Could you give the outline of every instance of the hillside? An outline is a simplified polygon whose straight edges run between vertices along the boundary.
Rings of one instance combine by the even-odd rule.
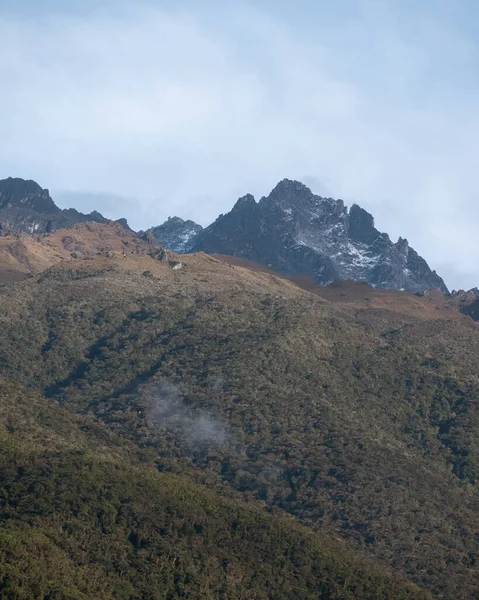
[[[140,239],[137,235],[115,222],[110,222],[102,224],[92,222],[72,225],[70,230],[61,230],[48,234],[28,235],[22,232],[18,233],[10,232],[0,238],[0,283],[23,280],[33,275],[37,275],[49,267],[61,262],[75,259],[90,260],[99,256],[125,256],[133,254],[141,255],[160,252],[159,246],[151,241]]]
[[[326,537],[342,539],[415,583],[428,588],[438,597],[467,599],[479,595],[477,567],[477,475],[479,468],[479,439],[477,407],[479,342],[477,325],[456,310],[430,299],[345,283],[323,289],[322,296],[274,274],[234,265],[200,253],[180,257],[182,268],[174,271],[169,261],[135,253],[61,262],[38,276],[0,289],[1,322],[0,361],[5,378],[36,388],[68,410],[90,416],[129,443],[155,455],[159,472],[188,476],[223,495],[232,494],[286,512]]]
[[[429,290],[422,294],[409,294],[402,291],[371,287],[366,281],[336,281],[328,285],[322,285],[305,275],[282,275],[265,266],[250,260],[215,253],[215,258],[232,266],[240,267],[258,273],[266,273],[293,283],[300,288],[334,303],[346,303],[349,307],[353,306],[367,308],[386,308],[417,317],[437,318],[458,319],[463,322],[458,312],[466,315],[477,321],[476,316],[471,308],[477,299],[476,293],[467,292],[458,292],[451,295],[444,294],[438,289]]]
[[[87,418],[75,417],[33,392],[3,382],[0,394],[0,503],[2,507],[0,531],[0,598],[33,599],[59,599],[207,598],[275,599],[310,598],[427,600],[428,596],[339,544],[329,542],[280,515],[267,515],[260,506],[221,497],[184,477],[158,472],[151,457],[135,450]]]

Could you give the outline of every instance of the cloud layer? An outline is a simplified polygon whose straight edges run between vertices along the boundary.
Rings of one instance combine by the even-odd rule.
[[[377,226],[395,237],[404,236],[454,288],[479,285],[479,247],[475,160],[478,154],[477,75],[478,47],[466,31],[437,11],[405,9],[398,2],[335,2],[336,9],[315,13],[309,1],[292,16],[278,4],[264,3],[263,10],[243,3],[185,3],[183,10],[140,3],[80,14],[15,17],[0,10],[0,79],[4,91],[0,96],[0,176],[14,175],[33,178],[52,190],[58,203],[86,210],[97,208],[115,218],[126,216],[135,228],[145,228],[175,214],[207,224],[247,192],[263,196],[283,177],[301,179],[318,193],[343,198],[347,204],[357,202],[375,214]]]

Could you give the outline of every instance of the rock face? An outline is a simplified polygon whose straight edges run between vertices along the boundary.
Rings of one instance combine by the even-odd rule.
[[[452,292],[449,301],[464,314],[470,317],[475,321],[479,321],[479,290],[477,287],[467,291],[461,290]]]
[[[203,230],[202,226],[190,220],[185,221],[178,217],[170,217],[166,222],[159,226],[151,228],[146,232],[153,235],[157,242],[165,246],[176,253],[186,253],[190,251],[193,243],[198,234]]]
[[[448,293],[445,283],[410,246],[402,237],[394,244],[387,235],[375,229],[373,216],[355,204],[348,210],[343,201],[316,196],[304,185],[296,181],[282,180],[268,196],[257,202],[251,194],[240,198],[230,213],[221,216],[211,225],[200,232],[190,244],[190,250],[230,255],[255,261],[287,275],[298,274],[308,275],[322,285],[337,280],[365,280],[375,287],[396,289],[416,293],[435,288]],[[164,239],[163,243],[168,246],[168,240]]]
[[[74,209],[63,210],[56,206],[50,195],[48,190],[42,188],[34,181],[15,178],[10,178],[0,181],[0,224],[2,229],[9,229],[31,233],[50,233],[63,228],[69,228],[78,223],[90,221],[101,223],[107,223],[108,219],[104,218],[101,214],[95,211],[87,215],[81,213]]]

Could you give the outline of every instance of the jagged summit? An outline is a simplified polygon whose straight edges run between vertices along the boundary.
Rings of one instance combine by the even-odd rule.
[[[0,181],[0,222],[4,229],[8,228],[29,233],[48,233],[64,228],[70,228],[76,223],[90,221],[107,224],[108,220],[96,211],[86,215],[74,209],[60,209],[55,203],[51,197],[48,189],[44,189],[34,181],[11,177]]]
[[[32,180],[26,180],[19,178],[10,178],[0,181],[0,210],[19,208],[33,210],[37,212],[54,213],[60,211],[51,198],[47,189],[42,189],[39,184]]]
[[[373,216],[354,203],[348,211],[343,201],[317,196],[306,186],[299,182],[285,179],[274,188],[269,196],[263,198],[257,203],[250,194],[241,198],[230,213],[221,216],[211,225],[199,233],[191,245],[191,250],[230,255],[256,261],[285,274],[306,274],[322,284],[337,280],[365,280],[375,287],[397,289],[417,293],[434,287],[448,292],[444,282],[410,246],[407,241],[400,238],[395,245],[387,234],[376,230]]]
[[[257,204],[255,199],[253,195],[249,194],[246,194],[246,195],[238,199],[236,203],[233,208],[233,210],[242,210],[242,209],[255,206]]]
[[[376,230],[373,216],[365,210],[360,207],[356,204],[353,204],[350,209],[349,214],[348,232],[351,239],[368,244],[373,243],[381,234]],[[382,234],[387,238],[386,234]]]
[[[301,182],[287,179],[283,179],[273,189],[268,197],[261,198],[263,202],[274,203],[278,203],[282,205],[289,205],[287,204],[297,205],[299,200],[307,201],[312,199],[313,195],[310,189]]]

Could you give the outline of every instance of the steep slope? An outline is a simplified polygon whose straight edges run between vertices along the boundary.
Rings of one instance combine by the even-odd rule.
[[[342,201],[316,196],[305,186],[298,182],[283,179],[269,195],[258,202],[250,195],[240,199],[230,213],[221,216],[194,239],[192,250],[210,253],[227,254],[256,261],[285,274],[305,274],[323,285],[335,280],[366,280],[372,285],[382,288],[403,289],[410,292],[419,292],[436,287],[447,293],[445,283],[410,246],[406,240],[401,239],[394,245],[388,235],[375,230],[373,217],[357,205],[353,205],[349,212]]]
[[[63,210],[56,206],[50,195],[48,190],[42,188],[34,181],[17,178],[8,178],[0,181],[0,222],[4,228],[9,227],[18,232],[37,233],[49,233],[59,229],[72,227],[76,223],[90,221],[105,223],[109,221],[96,211],[86,215],[81,213],[74,209]]]
[[[166,222],[159,226],[150,228],[146,233],[151,233],[158,242],[174,252],[179,253],[185,253],[191,250],[194,240],[203,229],[202,226],[190,220],[186,221],[178,217],[170,217]]]
[[[272,510],[282,509],[329,537],[342,538],[443,598],[467,599],[479,596],[477,564],[478,544],[477,475],[479,471],[478,359],[479,341],[477,325],[457,311],[428,299],[400,293],[343,284],[324,289],[324,298],[276,275],[230,264],[200,253],[181,257],[183,268],[177,271],[148,255],[102,256],[90,261],[66,261],[27,281],[0,288],[0,364],[5,377],[38,388],[70,410],[90,415],[128,441],[155,454],[159,471],[179,474],[189,472],[212,489],[241,493],[244,498],[261,501]]]
[[[186,478],[159,472],[147,452],[139,452],[88,418],[75,417],[33,392],[1,381],[0,392],[0,598],[64,600],[68,599],[205,598],[276,599],[356,599],[427,600],[428,595],[392,576],[388,572],[341,545],[327,541],[279,514],[269,516],[259,505],[223,498]]]

